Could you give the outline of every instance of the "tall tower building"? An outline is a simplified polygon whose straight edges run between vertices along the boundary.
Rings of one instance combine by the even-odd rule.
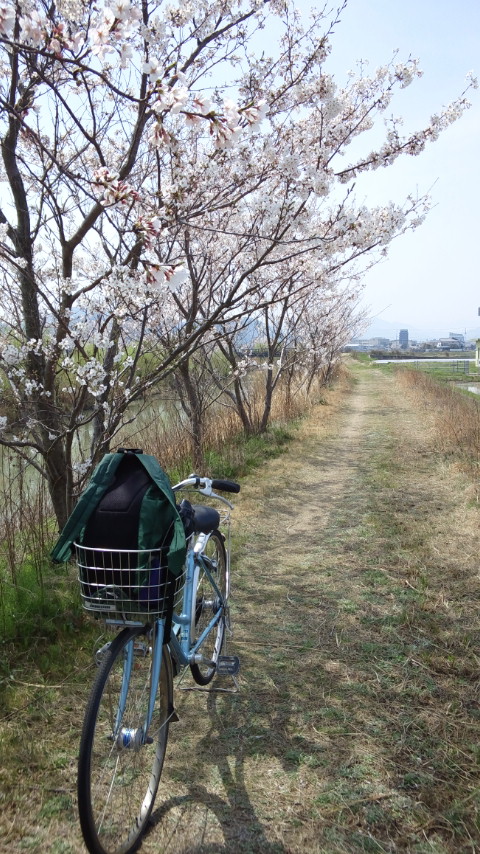
[[[402,349],[408,349],[409,343],[409,339],[408,330],[406,329],[402,329],[399,333],[399,347]]]

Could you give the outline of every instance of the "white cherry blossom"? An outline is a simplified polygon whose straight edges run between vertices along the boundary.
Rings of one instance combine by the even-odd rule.
[[[15,21],[15,8],[13,4],[7,0],[4,0],[4,2],[0,3],[0,34],[8,38],[12,37]]]
[[[308,33],[303,31],[292,0],[217,0],[152,5],[135,0],[101,0],[95,5],[68,0],[48,5],[0,0],[0,86],[2,139],[12,127],[10,152],[1,168],[0,243],[0,371],[10,394],[8,432],[0,419],[1,441],[31,443],[49,482],[59,521],[69,509],[71,479],[76,490],[104,448],[113,443],[132,405],[137,405],[159,381],[171,376],[179,359],[202,358],[206,367],[222,341],[231,382],[247,393],[254,355],[230,356],[245,325],[256,323],[270,342],[264,375],[266,400],[280,383],[309,382],[320,364],[325,367],[351,324],[363,271],[386,252],[392,239],[421,224],[431,202],[413,196],[379,208],[355,201],[355,176],[392,165],[399,157],[419,154],[468,108],[466,91],[444,109],[432,104],[432,118],[409,134],[395,117],[384,126],[386,111],[394,110],[396,92],[420,78],[419,62],[396,57],[372,73],[354,73],[342,89],[323,67],[329,51],[329,20],[313,9]],[[254,30],[267,28],[273,17],[281,18],[283,37],[254,56]],[[369,128],[386,127],[376,147],[361,142]],[[65,472],[63,504],[52,481],[54,471]],[[71,437],[75,435],[85,466],[74,468]],[[272,343],[279,334],[287,341],[279,353]],[[90,422],[93,440],[86,444],[83,426]]]

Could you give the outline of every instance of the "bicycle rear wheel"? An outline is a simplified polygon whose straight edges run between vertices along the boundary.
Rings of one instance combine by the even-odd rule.
[[[146,636],[143,628],[126,628],[118,635],[105,652],[94,684],[85,716],[80,746],[78,772],[78,800],[80,823],[86,846],[91,854],[129,854],[137,849],[151,814],[161,775],[168,736],[169,720],[173,707],[172,668],[168,649],[163,647],[157,699],[148,733],[144,731],[151,688],[153,640]]]
[[[216,663],[222,649],[224,641],[226,621],[226,601],[228,597],[229,587],[226,553],[222,536],[218,531],[214,531],[210,537],[201,556],[205,555],[209,570],[221,594],[220,599],[200,561],[195,570],[191,622],[191,637],[192,643],[196,643],[215,615],[221,610],[220,618],[202,644],[199,651],[203,657],[204,661],[190,664],[192,675],[197,684],[204,685],[208,684],[214,676],[216,669]]]

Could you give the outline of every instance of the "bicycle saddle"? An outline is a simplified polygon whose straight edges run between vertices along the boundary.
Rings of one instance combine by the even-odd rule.
[[[191,505],[194,512],[194,527],[195,533],[210,533],[218,527],[220,523],[220,515],[216,509],[205,505]]]

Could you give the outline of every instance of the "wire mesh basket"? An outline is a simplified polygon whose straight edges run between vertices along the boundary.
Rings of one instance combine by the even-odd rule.
[[[118,550],[95,548],[74,544],[78,569],[78,577],[83,607],[87,611],[107,619],[128,622],[136,619],[144,622],[149,618],[166,617],[180,605],[185,579],[185,573],[175,577],[167,568],[166,549],[142,550]]]

